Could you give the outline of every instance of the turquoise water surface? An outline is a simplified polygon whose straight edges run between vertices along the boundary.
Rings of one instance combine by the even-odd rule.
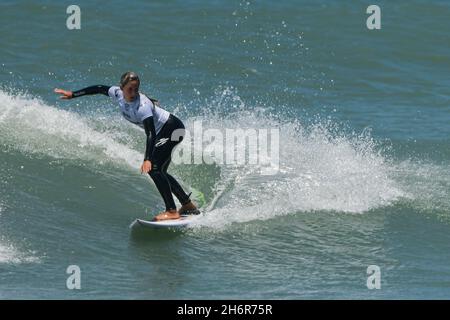
[[[1,1],[0,9],[0,299],[450,299],[450,3],[446,1],[228,1],[110,1],[102,3],[80,0],[81,30],[69,30],[66,25],[68,1]],[[131,69],[141,76],[141,91],[158,98],[164,108],[181,118],[190,131],[200,122],[204,130],[274,129],[279,131],[279,171],[264,176],[256,165],[231,165],[215,160],[191,164],[173,163],[169,170],[189,190],[200,190],[204,195],[204,219],[182,231],[129,230],[129,224],[136,218],[150,218],[165,207],[151,179],[139,173],[145,146],[145,132],[122,119],[117,106],[108,98],[100,95],[62,101],[52,92],[55,87],[74,90],[96,84],[117,85],[121,74]],[[381,30],[368,30],[366,8],[373,3],[381,8]],[[69,265],[77,265],[81,271],[81,290],[69,290],[66,285]],[[367,289],[367,269],[371,264],[380,267],[381,289]]]

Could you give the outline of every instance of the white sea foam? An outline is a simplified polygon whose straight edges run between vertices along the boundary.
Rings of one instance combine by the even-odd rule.
[[[19,251],[16,247],[6,241],[2,238],[0,244],[0,264],[11,264],[34,263],[39,263],[40,259],[34,255],[36,254],[32,252],[27,253]]]
[[[205,129],[214,128],[220,130],[242,128],[256,128],[265,129],[278,128],[280,132],[280,169],[277,175],[260,175],[261,168],[256,165],[233,166],[221,165],[222,175],[217,194],[217,202],[204,219],[199,220],[200,225],[221,228],[234,222],[271,219],[277,216],[300,212],[327,211],[351,213],[365,213],[371,210],[395,203],[398,199],[411,197],[404,187],[393,178],[397,167],[383,154],[383,150],[371,136],[370,132],[350,133],[341,129],[331,121],[319,121],[314,124],[305,125],[296,120],[281,120],[262,109],[247,110],[245,104],[232,93],[225,91],[224,95],[231,95],[227,102],[220,101],[216,106],[201,109],[207,111],[199,117],[206,119],[203,124]],[[224,115],[220,107],[224,103],[228,104]]]
[[[224,132],[228,129],[267,129],[278,128],[280,132],[279,171],[276,175],[261,175],[261,168],[257,165],[235,165],[219,164],[220,177],[215,186],[215,195],[209,202],[208,215],[200,221],[202,225],[218,228],[225,227],[231,223],[270,219],[282,215],[304,212],[325,211],[358,214],[394,204],[400,199],[411,199],[420,198],[423,191],[411,187],[407,177],[421,173],[415,166],[407,163],[396,163],[387,156],[382,147],[371,137],[370,132],[352,133],[347,130],[342,130],[334,123],[328,120],[306,125],[295,119],[281,119],[271,114],[265,109],[253,108],[249,111],[238,96],[227,90],[225,99],[221,96],[203,108],[203,114],[182,116],[188,129],[201,117],[204,130],[217,129]],[[14,95],[0,91],[0,144],[34,154],[43,154],[50,157],[75,159],[96,165],[108,162],[121,167],[124,163],[135,170],[142,162],[142,152],[136,151],[127,141],[137,138],[141,133],[135,131],[124,121],[113,130],[105,130],[100,121],[50,106],[38,99],[21,95]],[[189,185],[189,177],[183,177]],[[207,144],[223,142],[218,140]]]
[[[24,152],[34,154],[42,154],[55,158],[71,159],[94,162],[98,165],[108,161],[119,163],[124,163],[136,169],[140,166],[141,154],[124,144],[114,139],[114,135],[96,130],[89,124],[90,120],[77,114],[48,105],[39,99],[19,94],[15,95],[0,90],[0,129],[1,135],[0,144],[12,147]]]

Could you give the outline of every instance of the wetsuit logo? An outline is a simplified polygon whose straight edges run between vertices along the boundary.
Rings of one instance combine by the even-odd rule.
[[[163,145],[170,139],[168,138],[161,138],[155,145],[155,147],[158,147]]]

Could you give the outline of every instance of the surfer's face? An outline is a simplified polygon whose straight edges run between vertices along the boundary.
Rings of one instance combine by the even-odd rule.
[[[135,80],[131,80],[133,81],[129,81],[122,89],[124,96],[126,101],[129,102],[133,101],[138,96],[139,88],[139,81]]]

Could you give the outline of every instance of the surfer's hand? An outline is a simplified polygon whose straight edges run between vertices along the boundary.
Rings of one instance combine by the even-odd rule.
[[[146,173],[150,172],[151,170],[151,161],[147,160],[145,160],[142,165],[141,168],[141,174],[145,172]]]
[[[61,89],[56,88],[55,87],[54,92],[57,93],[61,94],[60,99],[69,99],[73,98],[73,94],[72,91],[68,91]]]

